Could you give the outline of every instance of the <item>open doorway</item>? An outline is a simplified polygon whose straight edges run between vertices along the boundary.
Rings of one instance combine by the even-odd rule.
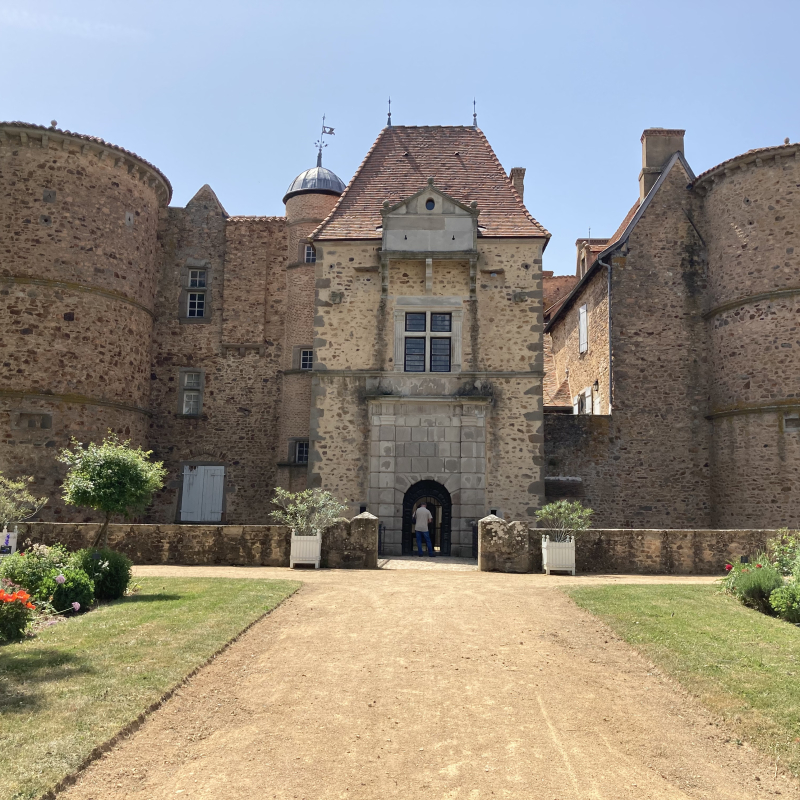
[[[424,501],[433,518],[428,529],[436,555],[450,556],[452,507],[450,495],[444,486],[435,481],[428,480],[416,483],[406,491],[403,502],[402,543],[402,554],[409,555],[415,553],[416,543],[414,528],[414,513]],[[427,551],[423,541],[423,552]]]

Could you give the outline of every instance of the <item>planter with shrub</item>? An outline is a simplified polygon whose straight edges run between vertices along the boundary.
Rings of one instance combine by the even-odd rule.
[[[543,571],[548,575],[553,571],[564,571],[574,575],[576,570],[576,538],[589,528],[593,510],[586,508],[578,501],[563,500],[548,504],[536,512],[537,521],[541,527],[549,529],[549,533],[542,535],[542,551]]]

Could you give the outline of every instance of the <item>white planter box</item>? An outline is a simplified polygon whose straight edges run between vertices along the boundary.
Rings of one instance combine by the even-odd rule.
[[[568,541],[564,542],[551,541],[549,535],[545,535],[542,538],[543,569],[548,576],[552,570],[559,571],[567,571],[574,575],[576,562],[575,551],[575,540],[572,536]]]
[[[16,531],[12,532],[7,531],[0,533],[0,558],[6,555],[13,554],[17,549],[17,541],[18,535]],[[8,536],[8,544],[6,544],[6,539]]]
[[[292,568],[297,564],[314,564],[315,569],[320,569],[321,551],[321,534],[307,535],[296,535],[292,533],[291,538],[290,561],[290,568]]]

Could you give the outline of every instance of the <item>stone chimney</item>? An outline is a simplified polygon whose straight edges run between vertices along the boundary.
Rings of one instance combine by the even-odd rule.
[[[522,199],[524,200],[524,180],[526,168],[515,167],[510,170],[509,176],[513,185]]]
[[[684,138],[685,130],[657,128],[649,128],[644,131],[641,138],[642,146],[642,169],[639,176],[640,190],[640,203],[645,198],[661,173],[666,163],[675,152],[684,153]]]

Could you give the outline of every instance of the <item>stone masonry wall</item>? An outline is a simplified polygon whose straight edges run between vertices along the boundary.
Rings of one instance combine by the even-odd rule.
[[[555,368],[555,385],[559,387],[566,378],[570,388],[570,397],[573,403],[578,394],[598,383],[598,390],[592,390],[592,414],[610,414],[609,391],[609,345],[607,273],[603,268],[595,274],[571,303],[560,322],[547,336],[551,337]],[[579,353],[579,307],[587,305],[588,350],[583,353]]]
[[[700,181],[697,189],[704,197],[703,234],[708,243],[708,296],[706,313],[711,374],[710,413],[713,423],[712,478],[713,523],[720,526],[741,525],[800,526],[800,509],[796,500],[800,483],[800,242],[800,204],[797,199],[797,187],[800,176],[799,147],[778,147],[753,159],[746,154],[725,170]]]
[[[83,519],[85,512],[62,506],[58,495],[65,468],[53,456],[74,436],[84,442],[101,440],[109,430],[144,445],[149,401],[150,353],[156,283],[156,229],[160,204],[170,192],[161,178],[156,179],[136,157],[53,130],[24,130],[13,126],[0,130],[0,314],[4,322],[0,335],[0,470],[10,475],[29,474],[35,477],[35,492],[52,498],[40,515],[45,519]]]
[[[686,187],[690,179],[679,163],[673,167],[629,237],[627,255],[612,260],[613,411],[611,419],[582,422],[571,417],[560,420],[546,419],[547,477],[581,477],[584,503],[598,509],[596,524],[611,527],[670,527],[707,528],[711,523],[710,484],[710,426],[705,417],[708,392],[708,364],[704,335],[705,262],[702,244],[689,218],[698,218],[697,199]],[[550,436],[565,433],[567,439],[553,440]]]
[[[211,193],[201,191],[184,209],[170,209],[163,222],[161,239],[164,255],[153,357],[151,446],[169,470],[168,483],[148,513],[148,521],[167,523],[178,520],[184,463],[224,464],[226,471],[224,523],[260,523],[269,519],[271,492],[276,483],[277,429],[281,390],[280,375],[285,305],[286,236],[283,218],[227,218]],[[206,262],[210,275],[211,317],[203,323],[188,323],[179,316],[180,271],[195,262]],[[203,407],[200,417],[185,417],[179,407],[180,367],[200,368],[204,375]],[[236,305],[235,313],[225,313],[231,303]]]
[[[275,525],[246,525],[240,526],[111,524],[109,528],[109,546],[126,554],[136,564],[176,564],[200,566],[223,565],[289,567],[291,532],[288,527]],[[345,519],[339,520],[322,534],[322,566],[330,568],[377,568],[378,521],[369,514],[362,514],[349,521]],[[72,524],[26,523],[20,525],[19,548],[24,549],[26,540],[49,545],[62,542],[70,551],[92,546],[100,529],[100,524]]]
[[[648,574],[723,575],[725,564],[737,561],[743,556],[753,557],[766,549],[767,541],[777,533],[771,530],[732,530],[634,529],[630,530],[589,529],[576,540],[576,567],[578,573],[639,573]],[[538,572],[542,570],[541,539],[548,531],[518,522],[506,522],[495,517],[487,517],[479,523],[479,569],[483,571],[518,572]]]

